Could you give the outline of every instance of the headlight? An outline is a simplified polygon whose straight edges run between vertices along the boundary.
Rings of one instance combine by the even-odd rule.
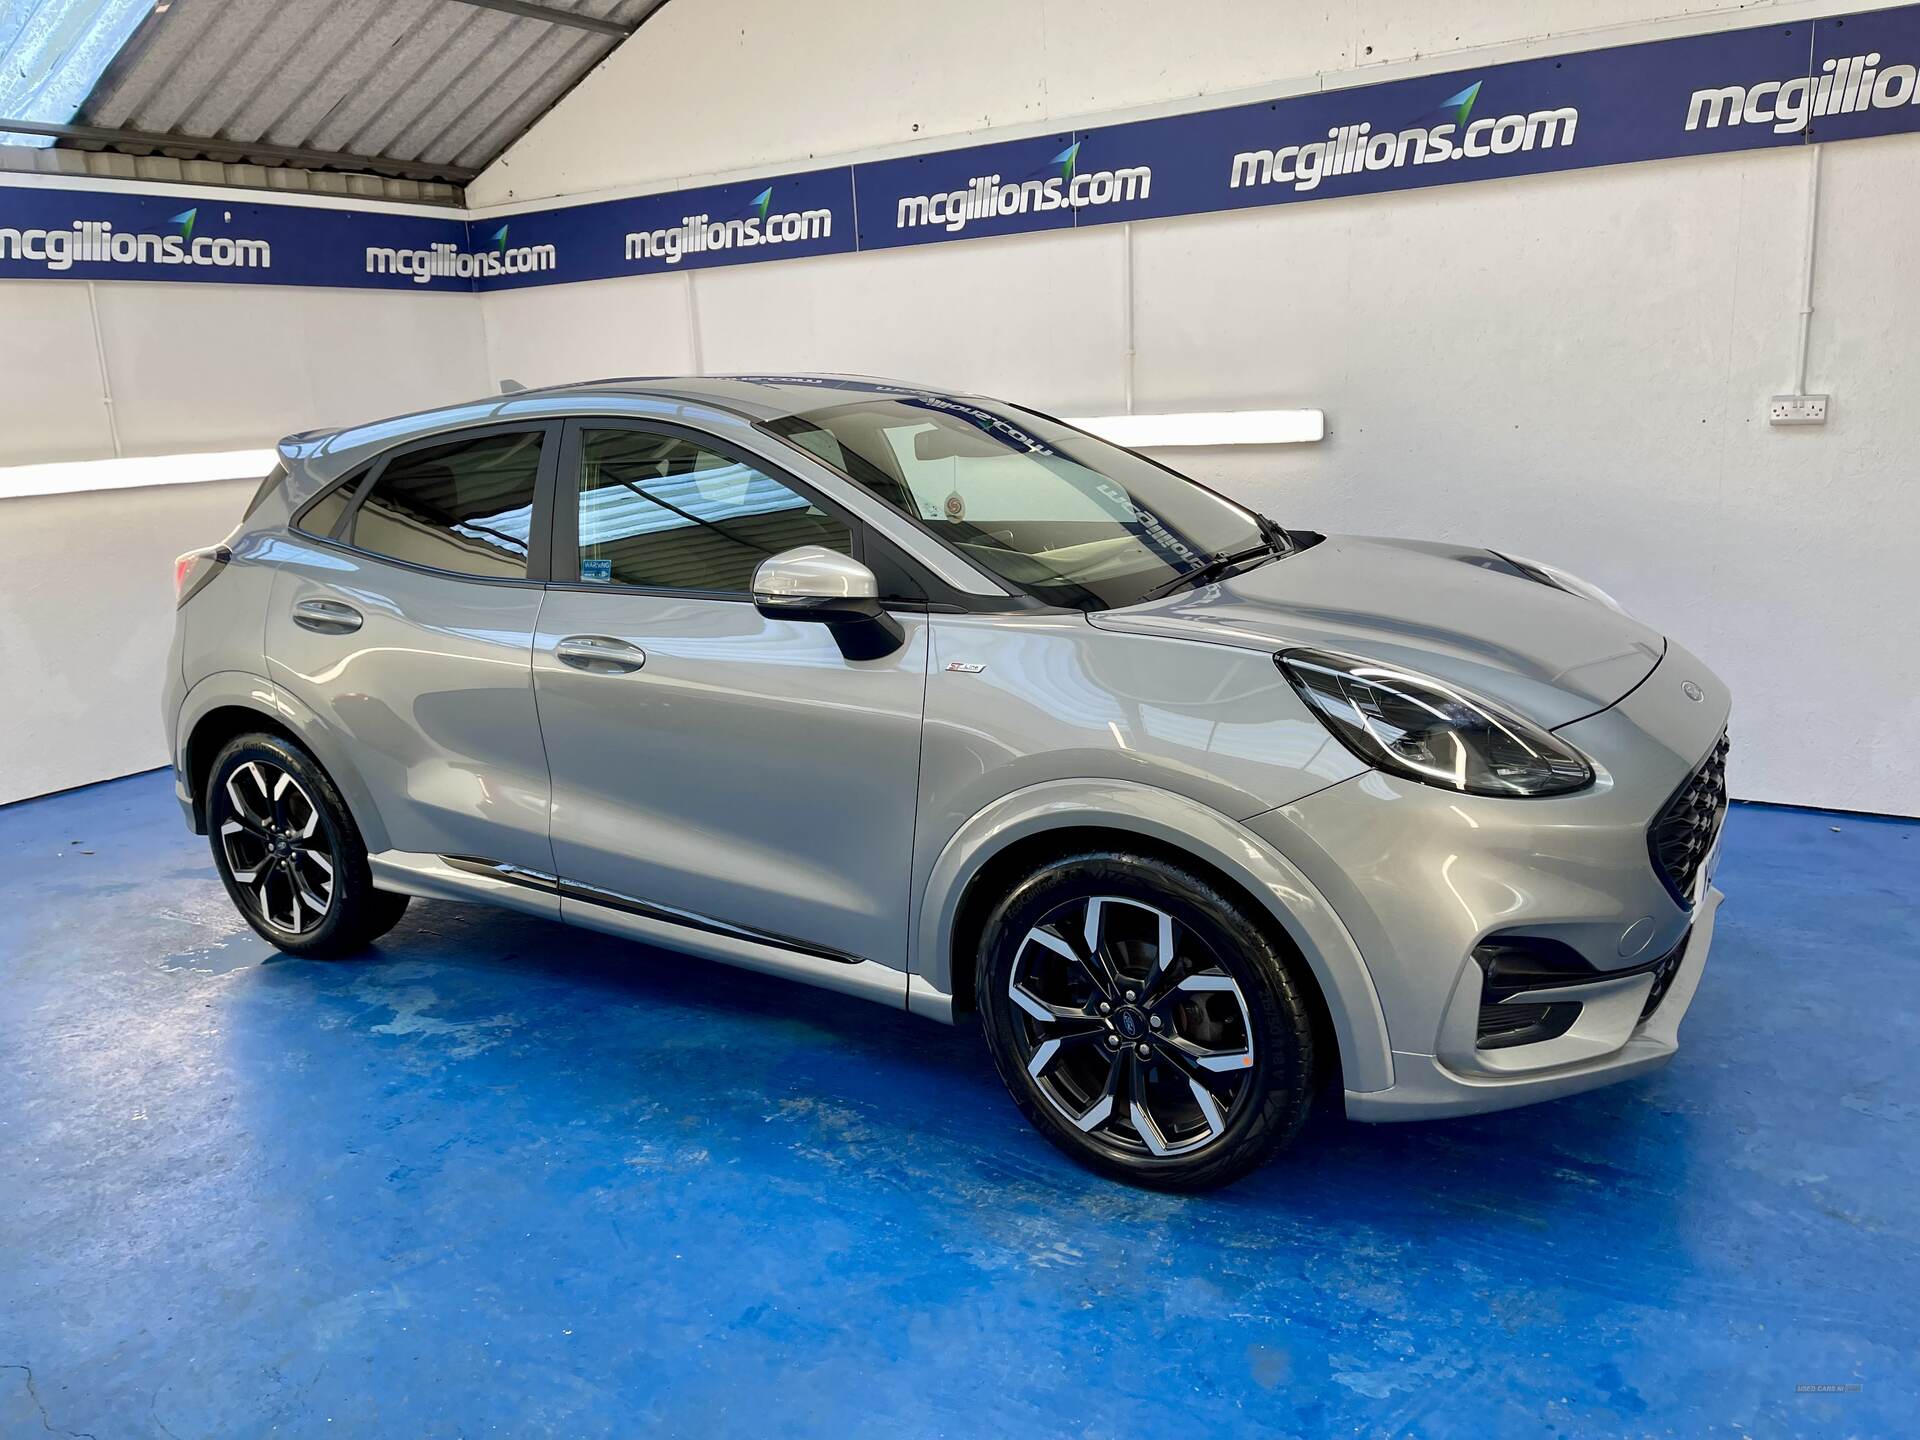
[[[1542,728],[1435,679],[1383,664],[1316,650],[1296,649],[1278,655],[1275,660],[1308,705],[1351,752],[1376,768],[1439,787],[1483,796],[1540,796],[1567,793],[1591,784],[1595,772],[1578,752]]]
[[[1494,552],[1534,581],[1595,601],[1623,614],[1625,609],[1616,599],[1600,587],[1556,567],[1503,552]]]

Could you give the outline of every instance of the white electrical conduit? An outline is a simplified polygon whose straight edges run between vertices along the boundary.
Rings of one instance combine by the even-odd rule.
[[[1795,377],[1793,395],[1806,396],[1806,380],[1812,315],[1816,240],[1820,193],[1822,145],[1809,144],[1807,221],[1803,255],[1802,289]]]

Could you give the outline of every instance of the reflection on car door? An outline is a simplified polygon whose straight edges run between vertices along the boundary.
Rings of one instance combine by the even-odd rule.
[[[402,450],[310,506],[284,542],[265,634],[270,676],[352,746],[351,759],[377,800],[390,848],[419,854],[485,858],[542,871],[553,869],[548,832],[550,788],[534,705],[530,653],[542,595],[546,545],[535,524],[542,488],[550,487],[561,428],[556,424],[461,432]]]
[[[924,616],[902,615],[906,643],[880,660],[848,661],[824,623],[762,616],[749,596],[752,572],[767,556],[805,544],[857,553],[858,527],[752,457],[692,431],[610,422],[571,422],[556,494],[553,576],[534,642],[535,687],[554,789],[552,832],[555,868],[571,893],[699,929],[744,933],[833,961],[866,960],[905,971],[907,899],[928,643]]]

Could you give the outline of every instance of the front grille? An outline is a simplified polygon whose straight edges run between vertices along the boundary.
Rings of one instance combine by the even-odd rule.
[[[1691,905],[1693,888],[1700,868],[1711,850],[1725,814],[1727,805],[1725,772],[1729,741],[1724,732],[1712,752],[1666,804],[1648,829],[1649,849],[1655,868],[1677,901],[1683,906]]]

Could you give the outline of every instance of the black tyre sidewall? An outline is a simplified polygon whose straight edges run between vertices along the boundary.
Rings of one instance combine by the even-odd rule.
[[[322,957],[352,953],[394,926],[406,906],[406,897],[374,889],[365,845],[340,794],[322,768],[303,749],[276,735],[252,734],[238,737],[220,752],[211,768],[206,806],[209,837],[217,869],[233,903],[256,932],[284,953]],[[226,790],[227,779],[249,761],[266,761],[292,774],[315,802],[336,868],[333,904],[319,925],[299,934],[282,929],[258,914],[243,888],[233,877],[220,836],[220,825],[233,809]]]
[[[1202,877],[1164,860],[1114,850],[1079,854],[1049,866],[1015,887],[996,907],[984,927],[976,972],[976,995],[984,1031],[1000,1075],[1027,1118],[1056,1145],[1089,1167],[1136,1184],[1179,1190],[1205,1189],[1231,1182],[1263,1163],[1294,1137],[1311,1108],[1316,1066],[1311,1018],[1290,958],[1235,902]],[[1225,1134],[1199,1152],[1173,1157],[1124,1157],[1101,1147],[1062,1118],[1027,1074],[1018,1036],[1022,1016],[1007,995],[1008,978],[1024,935],[1043,917],[1063,903],[1096,895],[1136,899],[1166,911],[1205,942],[1242,989],[1253,1024],[1255,1046],[1254,1093],[1236,1110]]]

